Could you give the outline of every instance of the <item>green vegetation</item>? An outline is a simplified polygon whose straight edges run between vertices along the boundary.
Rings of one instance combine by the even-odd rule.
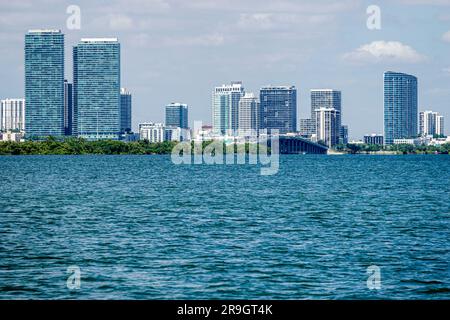
[[[43,141],[9,142],[0,142],[0,155],[84,155],[88,154],[105,155],[124,155],[126,154],[133,155],[166,154],[170,154],[177,142],[173,142],[151,143],[146,140],[132,142],[114,141],[110,140],[94,141],[87,141],[83,139],[72,138],[64,139],[57,139],[52,136]],[[223,144],[223,149],[225,153],[233,152],[237,152],[237,145],[227,145]],[[245,144],[245,153],[253,152],[255,148],[250,148],[250,144]],[[212,143],[212,141],[202,142],[202,149]],[[194,152],[194,144],[192,141],[191,146],[191,151]]]
[[[416,146],[408,144],[404,144],[387,146],[374,145],[362,144],[358,144],[338,145],[336,148],[337,151],[346,152],[352,154],[360,154],[381,153],[385,152],[389,153],[404,154],[450,154],[450,143],[437,146]]]

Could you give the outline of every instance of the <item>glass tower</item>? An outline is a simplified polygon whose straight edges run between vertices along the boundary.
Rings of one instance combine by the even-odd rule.
[[[27,138],[34,138],[41,139],[50,136],[64,136],[64,130],[64,36],[60,30],[30,30],[25,36],[25,98],[27,106],[25,117],[25,129]]]
[[[223,85],[214,89],[213,98],[213,133],[223,135],[229,133],[230,130],[235,131],[238,129],[239,121],[239,101],[244,95],[245,91],[241,81],[231,82],[231,85]]]
[[[130,92],[126,89],[125,88],[121,88],[121,117],[120,115],[121,121],[121,132],[122,134],[131,132],[132,111],[132,96]]]
[[[187,104],[175,103],[171,103],[165,107],[165,122],[166,126],[177,127],[184,129],[188,129],[188,106]]]
[[[73,85],[66,80],[64,82],[64,123],[65,135],[68,136],[72,135],[73,115]]]
[[[119,138],[121,124],[120,111],[121,106],[120,89],[120,44],[116,38],[96,38],[94,39],[83,39],[73,48],[74,78],[74,112],[76,116],[74,118],[74,129],[77,136],[88,140],[111,139],[115,140]]]
[[[417,87],[418,83],[416,77],[411,75],[389,71],[384,73],[384,130],[385,144],[389,145],[394,143],[394,139],[412,138],[418,136],[418,104]]]
[[[296,100],[297,96],[297,91],[295,86],[268,86],[260,89],[260,129],[267,129],[268,133],[273,129],[278,129],[280,134],[295,132],[297,131],[297,104]]]
[[[312,89],[311,92],[311,114],[313,119],[317,109],[324,108],[330,109],[331,108],[339,111],[337,120],[337,124],[339,128],[342,124],[342,112],[341,95],[341,91],[330,89]]]

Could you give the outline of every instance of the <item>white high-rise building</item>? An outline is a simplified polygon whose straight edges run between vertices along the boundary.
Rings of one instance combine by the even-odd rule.
[[[25,128],[25,99],[5,99],[1,100],[0,111],[0,131],[19,131],[23,132]]]
[[[444,135],[444,117],[437,112],[429,111],[424,111],[419,114],[419,130],[421,136],[436,135]]]
[[[139,129],[140,139],[143,140],[147,140],[152,143],[163,142],[165,139],[165,126],[161,123],[141,123],[143,124],[139,124]]]
[[[317,141],[321,141],[331,148],[339,143],[340,131],[340,112],[333,108],[319,108],[315,110],[315,121],[316,127]]]
[[[229,85],[223,85],[214,89],[212,101],[213,130],[214,134],[225,135],[231,130],[237,130],[239,122],[239,101],[244,95],[245,91],[242,82],[233,82]]]
[[[239,106],[239,123],[238,125],[239,135],[243,136],[256,134],[259,127],[258,117],[259,113],[260,104],[259,100],[254,93],[247,93],[240,99]]]

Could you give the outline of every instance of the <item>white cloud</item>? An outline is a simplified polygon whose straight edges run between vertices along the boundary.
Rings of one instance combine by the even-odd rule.
[[[111,14],[109,17],[109,27],[113,30],[127,30],[132,28],[133,26],[133,21],[131,18],[126,15],[120,14]]]
[[[207,34],[209,35],[193,36],[175,37],[167,38],[163,40],[163,45],[170,46],[219,46],[224,44],[225,40],[224,36],[220,34]]]
[[[443,41],[448,42],[450,42],[450,31],[449,31],[445,33],[444,33],[442,37]]]
[[[443,68],[442,70],[445,74],[450,75],[450,67],[446,67],[448,68]]]
[[[362,46],[351,52],[345,54],[343,58],[348,61],[355,62],[375,62],[373,63],[385,61],[412,63],[417,63],[425,60],[426,58],[411,47],[400,42],[394,41],[375,41],[373,42]]]

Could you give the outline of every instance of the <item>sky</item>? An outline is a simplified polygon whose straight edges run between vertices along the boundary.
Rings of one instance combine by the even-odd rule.
[[[342,0],[338,1],[316,0],[93,0],[86,1],[37,0],[0,0],[0,99],[24,97],[24,35],[30,29],[61,29],[65,35],[66,53],[66,78],[72,80],[72,47],[83,37],[117,37],[121,44],[121,86],[129,89],[133,95],[133,129],[142,121],[164,122],[164,105],[173,102],[180,102],[189,104],[189,122],[201,121],[205,124],[211,124],[211,98],[213,87],[239,80],[243,81],[246,91],[258,93],[260,87],[266,85],[296,85],[298,92],[298,118],[308,118],[310,109],[310,88],[329,88],[342,90],[343,123],[349,125],[350,139],[361,139],[364,134],[383,133],[383,72],[390,70],[412,74],[419,78],[419,110],[431,110],[441,112],[446,118],[446,133],[450,135],[450,0]],[[68,27],[67,20],[74,22],[67,10],[72,4],[80,8],[80,29]],[[379,7],[379,21],[372,11],[367,13],[368,6]]]

